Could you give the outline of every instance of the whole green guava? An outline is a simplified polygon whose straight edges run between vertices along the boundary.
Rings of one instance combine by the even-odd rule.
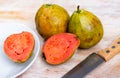
[[[62,7],[56,4],[43,4],[39,9],[37,12],[36,16],[35,17],[36,28],[39,33],[45,40],[49,38],[51,36],[58,33],[62,33],[66,32],[68,23],[69,21],[70,16],[69,15],[66,10]]]
[[[83,9],[80,10],[78,5],[77,11],[74,11],[70,19],[70,20],[68,28],[68,32],[75,34],[76,34],[79,39],[80,39],[81,43],[79,46],[79,48],[89,48],[95,45],[102,39],[104,31],[103,28],[101,21],[99,20],[97,16],[96,16],[92,13]]]

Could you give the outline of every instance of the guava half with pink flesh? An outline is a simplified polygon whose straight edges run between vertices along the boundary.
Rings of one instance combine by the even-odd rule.
[[[4,42],[4,51],[7,56],[13,61],[15,62],[22,63],[28,60],[31,55],[33,51],[35,42],[34,39],[33,35],[29,32],[24,31],[24,32],[12,34],[6,38],[6,40]]]
[[[45,58],[48,63],[51,64],[55,64],[53,65],[60,64],[67,61],[74,53],[75,51],[78,47],[80,43],[80,41],[76,36],[76,35],[69,33],[62,33],[60,34],[56,34],[50,37],[45,43],[42,50]]]

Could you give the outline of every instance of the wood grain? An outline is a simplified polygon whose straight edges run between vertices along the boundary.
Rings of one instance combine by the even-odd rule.
[[[104,61],[109,61],[111,59],[116,55],[119,53],[120,53],[120,37],[119,37],[113,41],[110,46],[98,52],[99,55],[104,59],[106,60]]]

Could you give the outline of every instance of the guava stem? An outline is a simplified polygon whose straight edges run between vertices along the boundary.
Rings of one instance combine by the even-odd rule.
[[[53,5],[51,4],[46,4],[46,7]]]
[[[80,8],[79,4],[77,7],[77,11],[79,11],[79,6]]]
[[[78,4],[77,8],[77,12],[80,13],[80,6]]]

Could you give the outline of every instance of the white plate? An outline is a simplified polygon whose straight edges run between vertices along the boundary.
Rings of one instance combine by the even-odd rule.
[[[18,76],[24,72],[32,65],[39,53],[40,49],[40,41],[38,37],[34,31],[28,27],[22,24],[13,22],[5,22],[1,23],[0,21],[0,78],[11,78],[11,77],[13,78]],[[27,31],[31,32],[34,36],[35,40],[35,45],[33,53],[31,57],[26,62],[21,64],[12,62],[6,55],[4,52],[3,46],[4,44],[4,42],[6,38],[7,37],[11,34],[16,33],[21,33],[23,31]]]

